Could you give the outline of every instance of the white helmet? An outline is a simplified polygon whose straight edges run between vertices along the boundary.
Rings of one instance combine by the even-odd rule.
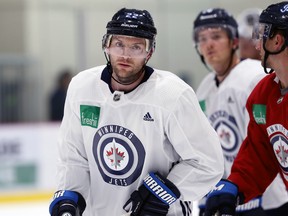
[[[238,25],[239,36],[242,37],[249,39],[251,39],[254,25],[258,23],[260,14],[261,14],[262,10],[263,9],[257,8],[249,8],[244,10],[238,15],[237,19]]]

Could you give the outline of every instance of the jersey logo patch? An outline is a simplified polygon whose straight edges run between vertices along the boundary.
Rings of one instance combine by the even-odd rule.
[[[235,102],[231,96],[229,96],[227,102],[227,103],[231,103],[229,104],[234,103],[235,103]]]
[[[242,140],[239,134],[240,134],[239,129],[234,117],[230,115],[225,111],[224,110],[220,110],[216,112],[215,112],[211,115],[209,117],[211,124],[217,133],[220,138],[221,143],[221,147],[222,147],[225,159],[230,162],[233,162],[237,154]]]
[[[154,120],[151,116],[149,112],[148,112],[144,115],[143,120],[146,121],[154,121]]]
[[[85,126],[89,126],[95,128],[99,127],[98,126],[98,124],[100,113],[100,107],[88,105],[80,105],[80,111],[81,125]]]
[[[279,124],[274,124],[276,125],[272,125],[267,128],[268,135],[271,136],[270,141],[273,147],[274,151],[274,153],[282,170],[283,175],[287,182],[288,180],[288,142],[287,137],[288,131],[284,126]]]
[[[200,106],[203,112],[205,113],[206,111],[206,104],[205,100],[200,100],[202,101],[199,101]]]
[[[120,186],[127,186],[133,183],[140,175],[142,171],[146,153],[142,143],[134,133],[128,129],[118,125],[108,125],[102,127],[98,129],[94,137],[93,144],[93,155],[100,173],[103,179],[106,183],[115,185]]]
[[[266,124],[266,105],[258,104],[253,104],[253,115],[254,119],[257,124]]]

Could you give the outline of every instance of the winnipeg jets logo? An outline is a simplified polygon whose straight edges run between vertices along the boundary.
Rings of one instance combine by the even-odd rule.
[[[230,115],[225,111],[221,110],[218,111],[209,116],[209,119],[212,125],[220,138],[221,144],[224,154],[225,159],[230,162],[233,162],[237,154],[240,144],[241,139],[239,136],[240,133],[236,122],[234,117]]]
[[[283,175],[285,178],[287,182],[288,180],[288,141],[286,136],[284,135],[288,134],[288,130],[283,126],[280,124],[276,124],[270,126],[266,129],[270,138],[271,136],[270,141],[273,147],[274,151],[274,153],[277,159],[282,170]]]
[[[283,136],[278,134],[272,138],[271,141],[273,145],[275,155],[279,163],[282,170],[283,175],[285,178],[287,182],[288,180],[288,150],[287,139]]]
[[[113,166],[115,170],[119,169],[117,168],[122,166],[121,165],[120,162],[124,160],[125,157],[124,152],[119,151],[119,147],[116,147],[117,142],[116,144],[116,142],[114,138],[112,142],[112,146],[109,151],[108,149],[106,152],[107,159],[110,160],[112,168]]]
[[[279,144],[276,144],[277,148],[276,146],[275,152],[277,156],[277,158],[279,158],[280,163],[285,166],[287,166],[288,160],[287,161],[288,157],[288,149],[286,149],[287,147],[287,145],[286,145],[282,142],[280,138],[279,139]]]
[[[219,132],[219,136],[221,140],[229,145],[230,142],[231,144],[231,136],[228,130],[227,132],[223,126],[222,128]]]
[[[145,158],[145,150],[142,144],[138,138],[133,132],[128,129],[118,125],[108,125],[102,127],[98,129],[94,137],[93,144],[93,155],[100,173],[104,181],[107,183],[119,186],[127,186],[131,184],[140,176],[143,166]]]
[[[280,136],[277,136],[277,138],[274,138],[275,141],[273,145],[274,151],[277,158],[282,167],[287,168],[288,166],[288,146],[286,142],[285,141],[284,137]]]

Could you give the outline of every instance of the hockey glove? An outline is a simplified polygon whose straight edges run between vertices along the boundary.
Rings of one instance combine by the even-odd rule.
[[[205,215],[205,211],[206,205],[207,196],[205,196],[200,200],[198,201],[199,215],[200,216],[204,216]]]
[[[205,216],[211,216],[215,214],[215,213],[219,213],[216,215],[220,215],[230,216],[235,215],[235,210],[240,201],[240,197],[238,193],[238,186],[228,180],[222,179],[210,193],[208,193],[207,197],[205,213]]]
[[[174,184],[170,181],[162,176],[158,173],[149,173],[144,180],[142,185],[135,191],[131,194],[130,198],[122,208],[127,212],[131,211],[131,216],[163,216],[167,215],[170,205],[176,201],[180,196],[180,192]]]
[[[56,192],[55,193],[53,199],[53,200],[50,205],[49,210],[51,216],[67,216],[65,215],[74,216],[81,216],[84,211],[86,207],[86,203],[84,199],[80,193],[74,191],[64,190],[60,190]]]

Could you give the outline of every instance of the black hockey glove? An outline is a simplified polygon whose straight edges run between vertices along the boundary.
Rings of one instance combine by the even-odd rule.
[[[127,212],[131,211],[130,216],[163,216],[167,215],[170,205],[176,201],[180,196],[180,192],[174,184],[170,181],[162,176],[158,173],[149,173],[145,179],[144,178],[143,183],[137,190],[132,193],[129,200],[124,204],[123,209]]]
[[[205,211],[205,216],[212,216],[216,213],[221,216],[223,215],[227,216],[231,216],[235,215],[235,209],[242,199],[240,201],[240,197],[238,193],[238,186],[228,180],[222,179],[222,180],[218,182],[215,188],[209,193],[208,192]]]
[[[204,216],[205,215],[205,211],[206,205],[207,196],[205,196],[200,200],[198,201],[199,215],[200,216]]]
[[[74,191],[64,190],[60,190],[56,192],[55,193],[53,199],[53,200],[50,205],[49,210],[51,216],[67,216],[65,215],[74,216],[81,216],[84,211],[86,207],[86,203],[84,199],[80,193]]]

